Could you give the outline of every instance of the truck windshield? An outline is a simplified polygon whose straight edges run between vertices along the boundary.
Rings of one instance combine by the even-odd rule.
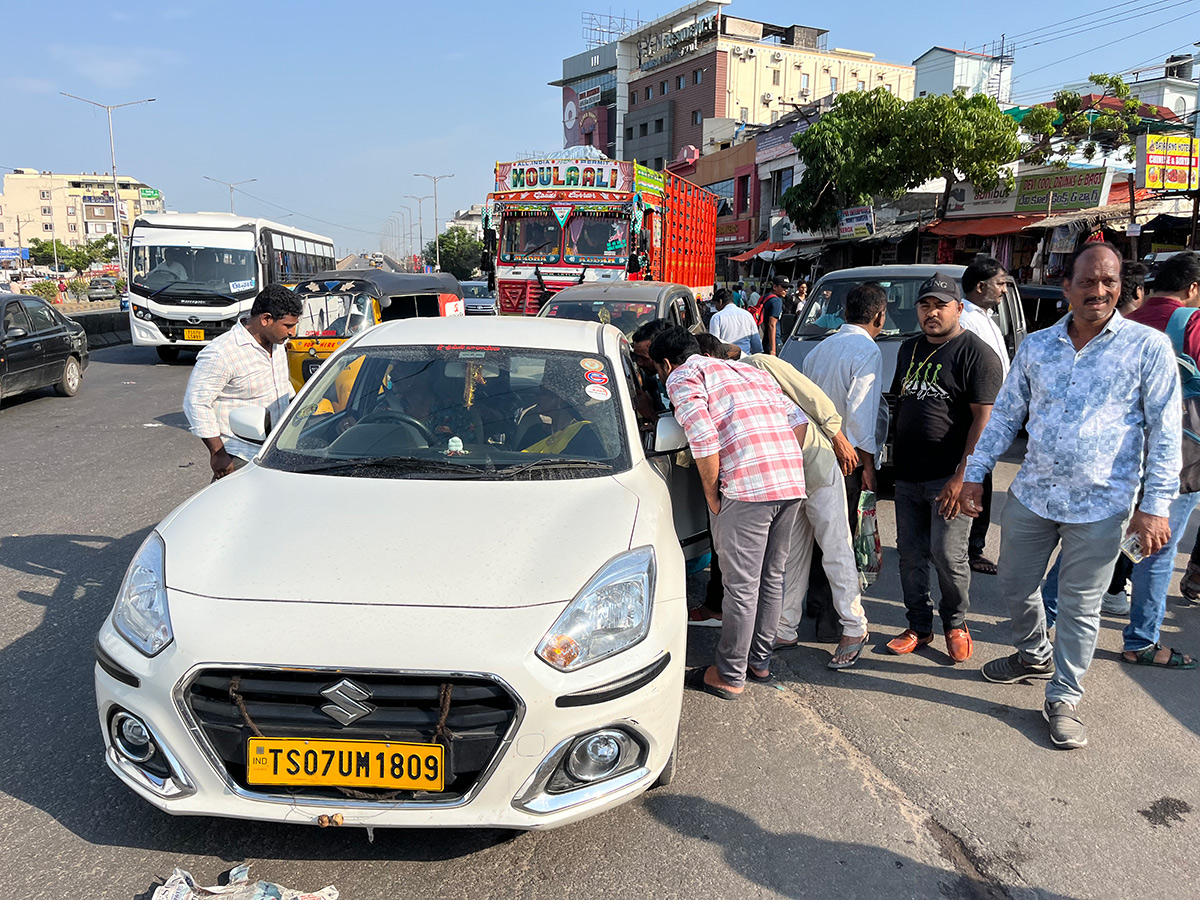
[[[566,262],[584,262],[596,264],[625,264],[629,254],[628,241],[629,223],[626,219],[614,217],[577,216],[571,219],[567,225]]]
[[[503,225],[501,245],[501,259],[506,262],[557,262],[560,254],[561,227],[553,214],[542,216],[526,216],[506,218]]]
[[[245,299],[253,295],[259,287],[256,276],[256,259],[253,250],[214,247],[152,245],[133,246],[130,259],[131,289],[144,297],[159,292],[162,299],[174,294],[216,293]]]

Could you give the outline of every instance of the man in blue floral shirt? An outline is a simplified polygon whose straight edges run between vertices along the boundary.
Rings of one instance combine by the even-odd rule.
[[[1028,416],[1027,453],[1006,500],[1001,524],[1000,591],[1012,601],[1013,640],[1018,652],[985,664],[982,675],[998,684],[1048,678],[1044,711],[1052,744],[1064,750],[1086,746],[1087,734],[1076,707],[1084,692],[1080,683],[1091,662],[1099,632],[1101,599],[1124,534],[1138,534],[1144,555],[1153,555],[1169,539],[1168,510],[1178,493],[1181,458],[1181,399],[1174,352],[1164,334],[1124,319],[1115,309],[1121,290],[1121,255],[1111,244],[1090,243],[1070,257],[1064,273],[1064,293],[1071,311],[1060,323],[1024,339],[965,471],[962,505],[965,515],[978,516],[982,503],[982,480],[1008,448]],[[1054,643],[1049,641],[1039,585],[1054,547],[1062,541],[1058,615]]]

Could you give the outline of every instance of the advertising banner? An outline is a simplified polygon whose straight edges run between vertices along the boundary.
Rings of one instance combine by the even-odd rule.
[[[715,242],[717,246],[732,244],[747,243],[750,239],[750,220],[740,220],[740,221],[721,223],[716,226],[715,233]]]
[[[1018,180],[1015,207],[1016,213],[1035,213],[1058,212],[1087,209],[1106,205],[1114,171],[1106,167],[1071,170],[1023,176]]]
[[[840,240],[868,237],[875,233],[874,208],[865,206],[838,210],[838,219],[839,225],[838,236]]]
[[[523,191],[529,189],[556,190],[568,190],[588,189],[600,191],[633,192],[633,163],[589,159],[585,160],[536,160],[497,163],[495,192]]]
[[[1136,144],[1137,154],[1136,187],[1145,189],[1168,190],[1197,190],[1200,186],[1200,167],[1198,157],[1199,142],[1191,136],[1175,135],[1138,135]]]

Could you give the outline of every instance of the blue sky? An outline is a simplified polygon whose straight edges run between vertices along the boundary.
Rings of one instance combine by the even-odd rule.
[[[378,249],[382,223],[412,195],[430,194],[430,183],[411,173],[455,174],[439,184],[439,217],[485,198],[494,161],[561,147],[561,95],[545,83],[561,75],[561,58],[584,50],[580,18],[582,10],[635,14],[648,21],[683,4],[681,0],[618,8],[587,2],[500,4],[463,0],[438,3],[209,2],[97,3],[45,1],[27,16],[7,19],[5,63],[0,76],[6,111],[0,139],[0,166],[88,172],[110,167],[104,112],[58,95],[59,90],[111,104],[155,96],[157,102],[115,112],[118,168],[163,190],[170,208],[183,211],[227,209],[229,192],[203,175],[231,182],[255,178],[237,197],[237,212],[280,219],[334,237],[339,249]],[[829,29],[829,46],[871,51],[884,60],[908,63],[933,45],[974,47],[1017,36],[1014,92],[1019,103],[1048,99],[1055,87],[1100,72],[1122,71],[1154,63],[1200,39],[1200,0],[1141,0],[1066,7],[1023,0],[1002,4],[860,2],[806,7],[779,0],[734,0],[727,13],[782,24],[802,24]],[[432,238],[433,208],[424,202],[424,238]]]

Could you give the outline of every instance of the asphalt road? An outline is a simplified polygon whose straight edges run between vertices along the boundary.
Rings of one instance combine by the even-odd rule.
[[[597,818],[553,832],[512,835],[488,831],[377,831],[371,843],[364,832],[170,817],[139,801],[103,764],[92,690],[92,637],[110,608],[128,561],[150,527],[209,479],[202,446],[184,430],[180,404],[190,364],[162,365],[151,351],[122,347],[95,352],[79,396],[68,401],[44,390],[0,405],[0,720],[8,737],[0,751],[0,896],[30,898],[71,896],[144,897],[179,865],[207,885],[238,862],[251,861],[254,875],[308,891],[335,884],[344,898],[425,897],[842,897],[914,898],[1200,896],[1194,858],[1200,834],[1200,710],[1197,673],[1136,669],[1117,662],[1121,622],[1107,618],[1082,708],[1093,742],[1084,752],[1055,752],[1046,741],[1039,687],[990,685],[978,678],[978,664],[1007,652],[1004,608],[992,578],[976,578],[971,621],[977,656],[962,667],[950,665],[942,643],[905,659],[871,651],[848,673],[827,672],[828,645],[808,644],[778,655],[781,689],[754,685],[737,704],[691,693],[685,698],[679,774],[674,784]],[[887,567],[865,602],[879,645],[902,626],[890,503],[880,504]],[[1199,610],[1172,596],[1164,640],[1196,652]],[[688,662],[707,662],[718,632],[693,628]]]

